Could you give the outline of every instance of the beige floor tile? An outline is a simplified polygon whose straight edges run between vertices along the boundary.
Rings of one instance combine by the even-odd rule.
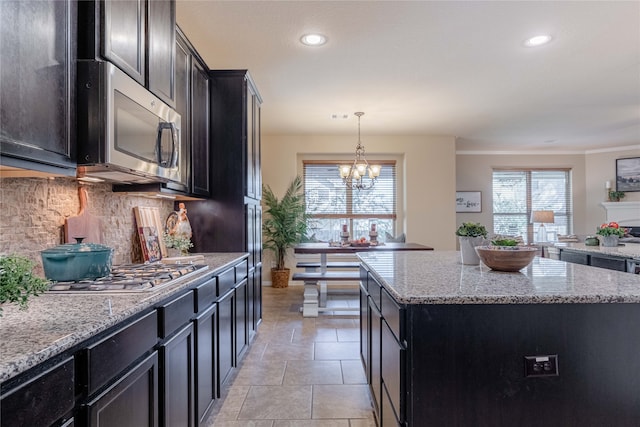
[[[339,361],[322,361],[313,360],[309,361],[288,361],[285,372],[284,381],[285,385],[339,384],[343,383],[341,366]]]
[[[359,342],[360,338],[360,328],[340,328],[342,329],[337,329],[338,341],[355,341]]]
[[[311,419],[311,407],[312,391],[311,386],[255,386],[250,388],[241,410],[238,416],[238,420],[249,419],[249,420],[266,419]]]
[[[273,427],[275,421],[271,420],[244,420],[240,421],[234,420],[221,420],[219,421],[215,421],[212,427]]]
[[[294,330],[293,342],[337,342],[338,338],[337,333],[335,328],[320,328],[315,327],[311,328],[307,328],[299,329]]]
[[[367,383],[363,365],[361,360],[342,360],[341,363],[343,379],[344,384],[365,384]]]
[[[345,420],[276,420],[273,427],[349,427],[349,420],[343,419]]]
[[[359,342],[345,342],[329,343],[319,342],[315,344],[315,349],[314,360],[334,360],[355,359],[359,359],[360,346]]]
[[[372,414],[372,409],[369,398],[367,385],[313,385],[313,396],[312,419],[324,419],[328,418],[332,419],[351,418],[369,418]]]
[[[375,419],[372,414],[371,418],[364,419],[351,419],[349,420],[350,424],[349,423],[350,427],[377,427],[375,420]]]
[[[291,343],[287,344],[281,343],[269,343],[266,348],[263,354],[263,360],[312,360],[314,353],[314,342],[308,343]]]
[[[242,367],[238,373],[234,381],[234,385],[244,386],[259,385],[281,385],[283,382],[286,362],[282,360],[278,361],[268,360],[255,360],[251,361],[245,360]]]

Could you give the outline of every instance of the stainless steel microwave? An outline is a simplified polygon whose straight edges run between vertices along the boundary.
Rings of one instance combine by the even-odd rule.
[[[100,61],[78,61],[77,109],[78,125],[78,178],[95,178],[118,183],[139,184],[163,182],[178,190],[187,191],[187,150],[181,138],[181,116],[149,91],[111,63]]]

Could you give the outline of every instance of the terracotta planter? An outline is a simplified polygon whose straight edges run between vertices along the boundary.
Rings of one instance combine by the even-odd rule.
[[[272,287],[277,288],[283,288],[288,287],[288,283],[290,274],[290,269],[287,268],[280,270],[273,268],[271,270]]]

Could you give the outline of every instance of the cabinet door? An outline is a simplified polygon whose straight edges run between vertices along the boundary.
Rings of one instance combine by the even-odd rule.
[[[370,359],[370,348],[371,344],[370,335],[371,332],[370,327],[370,313],[368,301],[368,294],[363,284],[361,282],[360,287],[360,351],[361,359],[363,363],[366,378],[368,384],[371,384]]]
[[[57,1],[25,2],[19,1],[0,1],[0,55],[2,62],[0,69],[0,121],[2,128],[0,139],[0,151],[3,156],[11,156],[18,164],[14,165],[33,169],[47,171],[47,167],[19,163],[25,160],[71,169],[66,174],[75,176],[75,133],[72,126],[75,109],[75,2]],[[3,160],[3,164],[11,164],[11,159]]]
[[[253,90],[247,79],[245,77],[245,89],[244,93],[245,101],[245,110],[246,120],[244,124],[245,126],[244,144],[246,148],[245,169],[246,176],[245,178],[246,186],[245,195],[250,198],[256,198],[255,161],[254,115],[254,108],[255,98]]]
[[[207,418],[216,397],[216,372],[217,362],[215,338],[217,322],[216,321],[217,305],[214,304],[198,315],[194,321],[195,337],[195,388],[196,396],[195,400],[196,406],[196,424],[203,423]]]
[[[169,105],[175,107],[174,67],[175,49],[175,1],[165,0],[148,0],[148,7],[148,86],[149,90]]]
[[[0,399],[0,419],[4,427],[23,426],[50,425],[72,411],[74,404],[74,359],[71,357],[46,370],[42,373],[24,384],[2,395]]]
[[[221,386],[226,382],[232,369],[234,352],[233,343],[233,321],[232,317],[233,313],[233,301],[234,290],[229,292],[218,301],[218,357],[219,365],[218,370],[219,374],[218,379],[218,397],[220,397]]]
[[[261,199],[262,195],[261,159],[261,117],[260,102],[257,95],[253,95],[254,100],[253,104],[254,110],[253,117],[254,139],[254,175],[256,192],[255,197],[257,199]]]
[[[375,304],[371,298],[368,299],[370,312],[371,336],[370,358],[371,362],[371,380],[370,384],[374,401],[374,409],[380,416],[381,392],[381,384],[382,380],[381,373],[381,360],[382,356],[381,337],[381,333],[382,317]]]
[[[382,333],[381,348],[382,352],[381,375],[384,386],[394,412],[394,416],[402,420],[401,411],[401,386],[402,388],[401,379],[403,374],[405,351],[399,343],[386,322],[382,321]],[[382,418],[386,419],[387,417],[384,413]]]
[[[191,101],[191,85],[190,81],[191,65],[191,56],[187,42],[179,31],[176,37],[175,60],[175,73],[174,77],[175,93],[175,110],[181,115],[181,137],[186,151],[183,156],[183,161],[180,166],[185,165],[187,171],[191,171],[191,119],[190,121],[191,113],[190,107]],[[191,180],[190,174],[188,180]]]
[[[145,54],[146,42],[145,38],[146,24],[146,0],[108,0],[104,2],[102,21],[102,56],[117,66],[141,84],[145,85]]]
[[[247,311],[247,279],[245,279],[235,288],[235,296],[234,313],[235,323],[234,327],[235,331],[235,355],[234,366],[238,365],[240,360],[248,345],[248,334]]]
[[[159,422],[158,387],[158,354],[154,352],[128,372],[109,388],[86,405],[89,426],[101,427],[106,426],[131,427],[157,427]]]
[[[592,266],[614,270],[623,272],[627,270],[626,263],[626,259],[622,258],[613,257],[598,255],[591,254],[590,259],[590,265]]]
[[[581,252],[572,251],[561,249],[560,256],[560,260],[568,262],[580,264],[585,265],[589,265],[589,255],[585,253]]]
[[[203,196],[210,196],[210,184],[209,164],[210,160],[209,149],[209,88],[208,71],[204,65],[194,58],[191,64],[191,125],[192,131],[191,135],[192,147],[192,193]]]
[[[162,376],[161,381],[161,425],[166,427],[177,426],[194,426],[194,358],[193,325],[189,324],[175,334],[160,347]]]
[[[248,262],[249,268],[255,267],[256,263],[255,255],[256,249],[256,239],[257,235],[256,224],[256,205],[251,203],[245,205],[246,225],[247,229],[246,236],[247,240],[246,245],[246,249],[249,254]]]

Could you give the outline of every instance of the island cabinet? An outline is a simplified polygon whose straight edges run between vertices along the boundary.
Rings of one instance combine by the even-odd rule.
[[[0,55],[2,62],[0,69],[0,99],[2,131],[0,135],[0,161],[2,165],[74,177],[76,173],[75,99],[76,59],[76,1],[51,1],[38,2],[0,1]],[[36,32],[33,23],[38,23]]]
[[[78,54],[79,59],[104,59],[111,62],[172,107],[175,106],[174,64],[175,58],[175,29],[176,21],[174,0],[133,0],[125,1],[109,0],[103,1],[91,0],[78,2],[79,29]]]
[[[592,252],[588,252],[562,248],[560,250],[560,259],[564,261],[579,264],[586,265],[624,272],[628,270],[627,265],[627,257],[618,256]]]
[[[460,266],[455,257],[442,254],[456,279],[441,278],[447,284],[440,287],[439,281],[424,276],[423,281],[430,283],[424,288],[403,283],[399,286],[412,292],[409,300],[394,295],[377,273],[364,263],[361,271],[361,355],[374,403],[378,426],[451,426],[455,427],[488,426],[562,427],[567,426],[637,426],[640,419],[640,314],[640,303],[576,303],[566,302],[566,290],[564,301],[549,302],[547,289],[539,295],[548,303],[498,303],[506,291],[496,291],[496,297],[476,296],[477,289],[489,289],[501,286],[497,281],[508,280],[514,288],[526,282],[525,289],[532,289],[528,276],[489,272],[477,267]],[[614,291],[625,289],[634,295],[632,274],[593,272],[589,268],[574,266],[570,292],[581,293],[579,281],[603,281],[606,276],[618,284]],[[540,260],[542,271],[560,271],[565,267],[560,261]],[[399,281],[395,277],[420,276],[408,267],[409,273],[396,276],[386,271],[382,274],[391,281]],[[557,288],[557,279],[547,284],[538,282],[538,289]],[[422,271],[426,271],[430,259],[422,258]],[[394,265],[407,265],[404,255],[395,255],[403,260]],[[364,260],[374,264],[380,260],[362,256]],[[416,296],[420,289],[426,290],[423,297]]]

